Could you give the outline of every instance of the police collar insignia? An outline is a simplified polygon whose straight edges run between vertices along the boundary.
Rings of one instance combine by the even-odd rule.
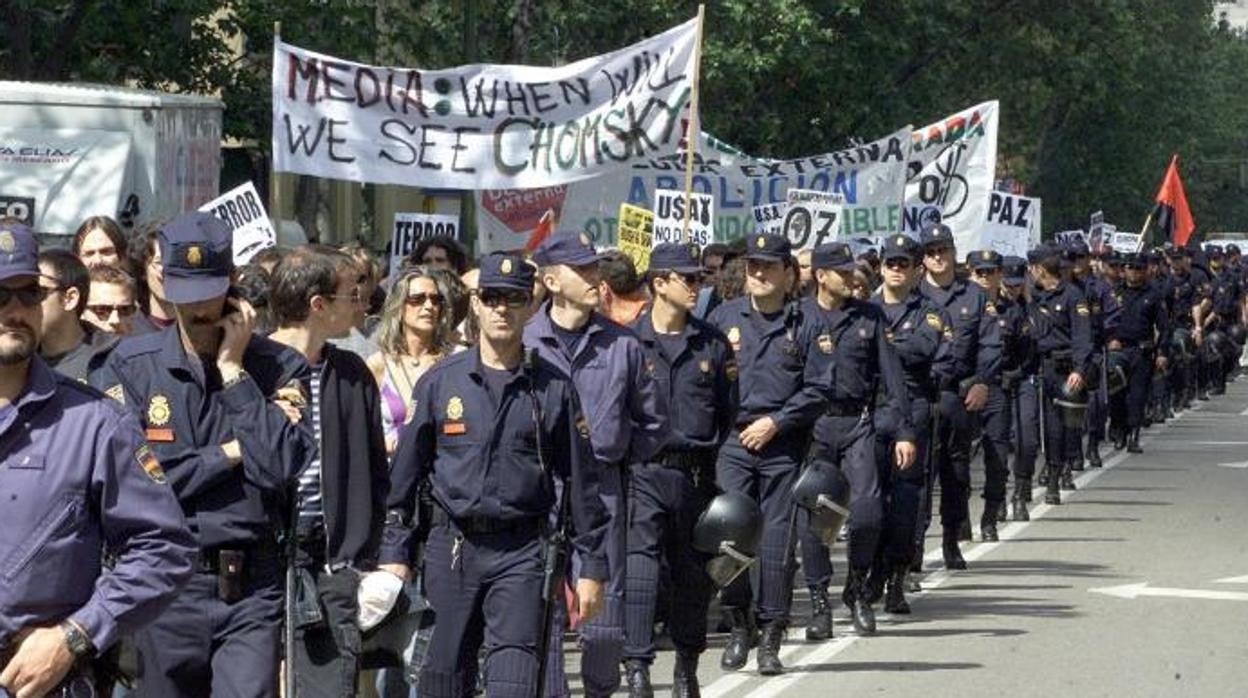
[[[164,484],[167,482],[165,474],[158,461],[148,445],[144,444],[135,451],[135,456],[136,460],[149,479],[158,484]]]
[[[731,344],[736,345],[740,344],[741,335],[739,327],[730,327],[727,333],[727,338]]]
[[[446,409],[446,416],[448,420],[457,421],[463,419],[464,409],[462,399],[458,396],[452,396],[448,401]]]
[[[825,333],[818,336],[817,341],[820,351],[825,354],[832,354],[835,348],[834,342],[830,334]]]
[[[939,331],[943,330],[943,323],[940,317],[935,313],[927,313],[925,316],[925,322],[930,326],[936,330]]]
[[[147,411],[148,426],[163,427],[168,425],[171,415],[171,411],[169,399],[162,394],[156,393],[150,399]]]
[[[4,230],[0,232],[0,252],[8,254],[13,252],[17,246],[13,234],[8,230]]]
[[[703,373],[710,373],[711,368],[709,360],[704,359],[699,362],[699,370]]]

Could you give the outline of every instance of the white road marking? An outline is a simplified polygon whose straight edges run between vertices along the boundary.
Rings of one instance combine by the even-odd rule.
[[[1248,602],[1248,593],[1194,589],[1155,587],[1150,587],[1146,581],[1142,583],[1130,584],[1110,587],[1090,588],[1089,592],[1102,594],[1132,600],[1142,597],[1165,597],[1210,600],[1220,600]]]
[[[1234,584],[1248,584],[1248,575],[1243,576],[1223,578],[1221,579],[1215,580],[1215,583]]]

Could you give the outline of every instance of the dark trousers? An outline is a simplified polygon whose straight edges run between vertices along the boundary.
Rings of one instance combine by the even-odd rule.
[[[1098,350],[1094,355],[1094,361],[1090,370],[1091,375],[1085,377],[1089,383],[1088,407],[1085,424],[1085,431],[1090,443],[1103,441],[1106,433],[1106,421],[1108,417],[1108,405],[1105,399],[1105,395],[1100,387],[1102,378],[1102,363],[1105,359],[1104,354]]]
[[[814,431],[815,437],[808,456],[808,467],[841,470],[850,484],[850,516],[848,520],[849,535],[847,555],[850,568],[864,572],[870,568],[879,542],[883,513],[878,475],[875,459],[875,434],[873,418],[860,416],[824,416],[817,421]],[[828,549],[809,527],[809,518],[804,511],[799,528],[803,570],[808,586],[822,589],[827,587],[833,572]]]
[[[1121,351],[1121,365],[1127,377],[1127,386],[1114,395],[1111,405],[1111,420],[1115,426],[1127,429],[1134,429],[1142,426],[1145,406],[1148,402],[1148,392],[1153,379],[1153,354],[1138,347],[1124,347]]]
[[[1008,463],[1010,447],[1009,435],[1013,414],[1012,406],[1002,386],[990,384],[987,403],[979,415],[982,431],[983,460],[985,469],[985,481],[983,493],[983,499],[990,502],[1001,502],[1005,499],[1009,470]]]
[[[759,556],[758,590],[752,593],[749,575],[742,574],[720,593],[724,608],[746,610],[754,597],[758,621],[764,623],[778,622],[788,624],[791,601],[791,588],[794,570],[788,563],[789,556],[788,523],[793,504],[792,490],[797,478],[804,444],[799,444],[797,435],[779,434],[760,452],[751,452],[741,445],[738,432],[734,430],[721,449],[717,462],[717,480],[724,491],[742,493],[758,502],[762,513],[763,527]]]
[[[1063,422],[1061,411],[1055,403],[1054,399],[1060,399],[1069,371],[1059,370],[1055,364],[1047,361],[1042,371],[1043,375],[1045,395],[1045,452],[1047,465],[1059,465],[1071,461],[1080,456],[1081,427],[1069,427]]]
[[[652,662],[656,654],[653,633],[656,609],[659,598],[659,573],[661,561],[666,560],[669,569],[671,597],[667,625],[675,647],[680,652],[699,653],[706,649],[706,614],[715,587],[705,569],[709,556],[695,551],[691,545],[693,529],[700,515],[717,493],[712,459],[708,456],[705,465],[678,468],[656,463],[643,464],[632,469],[629,503],[631,510],[628,537],[628,556],[625,593],[625,658]]]
[[[530,698],[535,694],[538,669],[538,646],[542,617],[543,546],[539,531],[518,529],[494,534],[463,535],[450,524],[435,525],[429,534],[423,571],[427,596],[437,618],[422,669],[418,692],[424,698],[473,696],[477,679],[477,655],[485,644],[484,680],[486,696]],[[555,630],[551,641],[558,644],[560,633]],[[458,556],[453,554],[458,540]]]
[[[136,634],[136,645],[140,655],[140,677],[133,695],[139,698],[201,698],[229,697],[268,698],[276,696],[284,597],[278,560],[273,559],[251,564],[243,598],[232,604],[218,599],[218,577],[212,573],[198,572],[159,617]]]
[[[933,446],[937,449],[933,463],[935,470],[932,479],[941,482],[940,513],[942,527],[956,529],[969,519],[969,495],[971,486],[970,467],[970,455],[974,417],[965,408],[963,399],[955,392],[941,392],[940,397],[940,416],[938,429],[933,440]],[[928,520],[924,525],[924,530],[930,522],[930,505]]]
[[[1030,482],[1033,476],[1040,442],[1040,407],[1038,387],[1038,377],[1031,376],[1023,380],[1019,383],[1015,407],[1019,416],[1012,421],[1014,436],[1015,451],[1013,463],[1013,472],[1016,482]]]
[[[884,412],[876,412],[874,454],[883,508],[881,533],[874,563],[879,570],[886,573],[897,566],[909,564],[915,557],[918,537],[923,535],[920,525],[928,481],[927,470],[930,444],[931,404],[928,400],[915,398],[909,404],[911,425],[916,435],[916,459],[913,465],[905,470],[899,470],[895,464],[894,450],[897,428],[894,417]]]
[[[304,601],[318,604],[322,617],[321,622],[305,627],[297,627],[295,633],[294,670],[298,698],[350,698],[356,695],[361,647],[361,634],[357,622],[360,573],[348,567],[329,574],[323,566],[303,568],[303,572],[311,576],[315,583],[317,598]]]

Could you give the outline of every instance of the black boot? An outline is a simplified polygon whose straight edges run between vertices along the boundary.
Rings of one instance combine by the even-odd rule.
[[[967,564],[963,557],[959,547],[959,529],[956,527],[944,527],[943,534],[942,551],[946,570],[963,570],[967,569]]]
[[[1059,480],[1060,474],[1063,468],[1060,464],[1047,464],[1045,470],[1047,474],[1046,479],[1046,490],[1044,500],[1045,504],[1056,505],[1061,503],[1059,484]]]
[[[958,541],[962,542],[963,541],[968,542],[973,541],[973,533],[970,521],[968,520],[963,521],[958,531]]]
[[[697,677],[697,668],[699,656],[697,652],[677,652],[673,676],[672,698],[700,698],[700,688]]]
[[[907,571],[905,566],[896,566],[887,581],[884,599],[884,610],[891,614],[909,615],[912,611],[905,596]]]
[[[847,578],[845,588],[843,592],[842,599],[851,614],[853,624],[859,635],[873,635],[876,631],[876,623],[874,611],[871,605],[870,594],[867,584],[867,575],[865,571],[851,569]]]
[[[981,537],[984,542],[994,542],[999,540],[997,528],[997,511],[1002,508],[1002,503],[995,501],[987,501],[985,504],[985,510],[981,518]]]
[[[1099,468],[1103,467],[1102,461],[1099,452],[1099,442],[1089,439],[1086,456],[1088,467],[1093,468]]]
[[[1113,446],[1115,450],[1123,450],[1127,444],[1129,430],[1125,428],[1122,428],[1114,431]]]
[[[1130,453],[1144,453],[1140,445],[1139,440],[1140,436],[1138,428],[1132,430],[1128,440],[1127,451]]]
[[[1070,491],[1076,490],[1076,487],[1072,471],[1073,469],[1070,463],[1067,463],[1061,471],[1060,479],[1059,481],[1060,489]]]
[[[811,620],[805,630],[805,639],[811,642],[828,640],[833,637],[832,611],[827,590],[823,588],[811,587],[810,589],[812,612]]]
[[[778,621],[774,621],[763,627],[761,640],[758,652],[758,670],[760,675],[769,676],[783,674],[784,668],[779,657],[780,646],[784,636],[785,628],[784,624]]]
[[[1069,463],[1069,470],[1077,472],[1083,472],[1085,465],[1084,457],[1081,452],[1076,458],[1072,459]]]
[[[730,637],[721,658],[721,667],[726,670],[737,670],[743,667],[747,662],[750,648],[754,645],[756,631],[752,615],[749,610],[731,609],[730,614],[732,626],[730,630]]]
[[[1025,522],[1030,520],[1027,504],[1031,497],[1030,490],[1030,483],[1020,483],[1016,485],[1014,493],[1011,500],[1012,507],[1011,516],[1012,520]]]
[[[1008,521],[1007,507],[1004,502],[998,502],[996,507],[997,521],[999,523],[1004,523]]]
[[[651,683],[648,663],[641,660],[631,659],[625,662],[625,676],[628,688],[629,698],[653,698],[654,692]]]
[[[1037,484],[1041,486],[1047,486],[1049,477],[1049,472],[1047,467],[1042,467],[1037,475]]]

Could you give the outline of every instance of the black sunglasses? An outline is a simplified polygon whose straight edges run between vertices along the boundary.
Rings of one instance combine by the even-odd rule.
[[[440,293],[427,293],[420,292],[408,294],[405,299],[405,303],[411,307],[422,307],[428,302],[437,307],[442,307],[445,302],[445,297]]]
[[[51,290],[35,284],[14,289],[0,286],[0,308],[6,307],[15,297],[20,306],[29,308],[39,305],[48,295]]]
[[[925,250],[925,256],[936,256],[944,254],[953,250],[953,248],[949,246],[940,246],[936,247],[930,247]]]
[[[97,304],[89,304],[85,307],[92,312],[96,317],[103,318],[108,318],[115,310],[120,318],[124,318],[129,317],[136,312],[136,308],[133,304],[119,305]]]
[[[512,309],[522,308],[529,304],[532,295],[527,292],[516,290],[485,289],[478,291],[477,295],[481,303],[488,307],[494,308],[501,303]]]
[[[982,268],[973,270],[974,275],[978,277],[988,277],[996,273],[1001,270],[994,268]]]
[[[677,278],[687,287],[694,288],[701,285],[702,279],[701,274],[684,274],[676,272],[671,272],[669,276]]]
[[[884,261],[884,266],[890,269],[903,270],[907,270],[913,267],[912,260],[904,258],[892,258]]]

